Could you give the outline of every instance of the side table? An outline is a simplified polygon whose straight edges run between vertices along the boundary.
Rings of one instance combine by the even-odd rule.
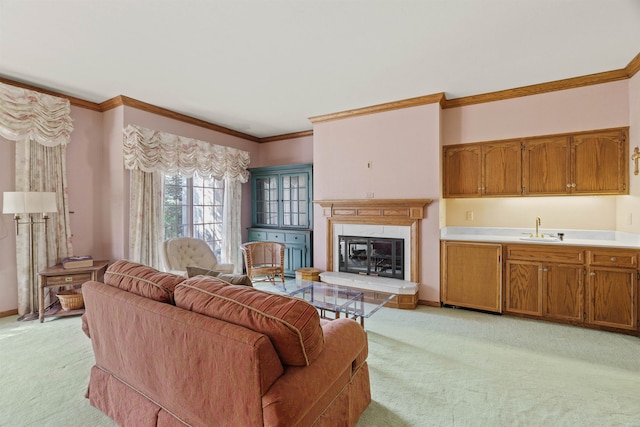
[[[102,282],[104,279],[104,274],[110,261],[93,261],[93,266],[69,269],[64,269],[62,264],[57,264],[44,270],[39,273],[39,284],[38,288],[39,304],[39,319],[41,323],[44,321],[45,313],[44,300],[45,288],[75,286],[81,285],[87,281],[98,281]],[[61,309],[46,315],[47,317],[52,316],[63,316],[78,315],[84,313],[84,308],[81,309],[65,311]]]

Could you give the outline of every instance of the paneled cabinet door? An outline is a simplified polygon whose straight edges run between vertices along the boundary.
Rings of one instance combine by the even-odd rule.
[[[451,305],[477,309],[494,312],[501,312],[501,276],[502,266],[501,259],[503,247],[499,244],[493,244],[450,242],[442,242],[442,263],[441,298],[443,303]]]
[[[443,197],[479,197],[482,191],[481,178],[482,178],[481,165],[481,148],[478,144],[465,146],[444,147],[443,157],[444,167],[443,174],[444,184]]]
[[[524,142],[525,147],[523,154],[523,177],[522,182],[524,195],[555,195],[571,193],[571,168],[570,163],[571,159],[570,138],[565,136],[545,137],[530,139]]]
[[[549,264],[542,267],[545,276],[543,292],[543,317],[578,321],[582,323],[584,316],[584,310],[583,306],[584,296],[584,287],[583,283],[584,267],[580,265]]]
[[[519,141],[509,141],[497,143],[482,144],[482,178],[481,193],[485,196],[521,196],[522,186],[521,182],[522,170],[521,142]]]
[[[637,271],[633,269],[598,267],[590,267],[588,274],[588,320],[591,324],[603,326],[633,330],[637,329]]]
[[[573,194],[628,194],[628,179],[626,131],[622,130],[614,130],[581,134],[573,136],[571,152],[573,169],[572,173],[571,190]]]
[[[543,296],[543,263],[532,261],[510,261],[506,263],[505,294],[505,310],[509,312],[538,316],[542,316]]]

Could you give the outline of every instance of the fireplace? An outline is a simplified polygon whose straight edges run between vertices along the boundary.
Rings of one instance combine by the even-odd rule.
[[[418,290],[420,278],[420,268],[421,236],[420,223],[426,216],[426,206],[431,203],[432,199],[350,199],[346,200],[319,200],[313,201],[322,207],[323,215],[326,220],[326,271],[320,275],[323,280],[332,283],[360,288],[373,289],[377,291],[396,293],[397,297],[392,306],[403,308],[415,308],[418,301]],[[381,277],[380,271],[375,272],[375,268],[367,267],[366,271],[372,271],[379,276],[366,275],[364,267],[354,274],[341,271],[341,258],[347,263],[349,259],[348,245],[339,244],[341,237],[354,238],[358,241],[372,239],[376,240],[395,239],[396,250],[391,249],[392,254],[402,250],[403,261],[395,263],[395,270],[392,274],[398,274],[398,270],[402,270],[402,277]],[[369,245],[359,244],[350,245],[357,251],[361,251]],[[346,255],[342,255],[342,247],[346,247]],[[384,268],[384,274],[394,269]],[[363,252],[356,252],[360,258]],[[375,249],[368,248],[370,253]]]
[[[343,272],[374,276],[387,277],[397,279],[404,280],[404,239],[360,236],[350,236],[338,235],[339,253],[339,271]]]

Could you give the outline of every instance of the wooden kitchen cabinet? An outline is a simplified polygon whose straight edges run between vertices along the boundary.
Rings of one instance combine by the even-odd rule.
[[[570,160],[571,150],[569,137],[565,136],[553,137],[532,138],[524,142],[523,158],[522,195],[561,195],[570,193],[571,187],[566,184],[570,182]]]
[[[498,244],[453,242],[446,242],[442,243],[441,294],[441,300],[443,304],[471,308],[493,312],[501,312],[502,252],[502,245]]]
[[[608,327],[636,330],[638,326],[638,295],[638,272],[637,268],[638,254],[634,251],[610,250],[595,250],[590,252],[588,273],[587,320],[590,324]]]
[[[578,248],[554,248],[543,246],[534,247],[530,245],[509,245],[507,249],[507,255],[505,281],[505,312],[521,314],[532,316],[581,322],[584,315],[584,284],[583,280],[584,270],[584,251]]]
[[[445,197],[480,197],[482,189],[481,152],[481,147],[476,144],[469,144],[465,145],[444,147],[443,156],[443,167],[444,171],[443,180],[443,190]]]
[[[627,142],[627,132],[624,128],[606,131],[583,133],[572,136],[571,153],[572,174],[571,189],[571,194],[628,194],[628,166],[627,157],[628,153]]]
[[[521,194],[521,144],[519,140],[513,140],[484,144],[469,144],[444,147],[444,197],[516,196]]]
[[[481,159],[482,180],[481,191],[483,196],[519,196],[521,192],[522,160],[521,153],[521,143],[518,139],[510,141],[482,144]]]
[[[619,128],[534,137],[527,137],[513,140],[495,141],[447,146],[443,147],[443,196],[447,198],[460,197],[589,195],[629,194],[628,153],[628,127]]]

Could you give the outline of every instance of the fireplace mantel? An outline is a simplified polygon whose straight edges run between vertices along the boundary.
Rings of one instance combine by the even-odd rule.
[[[357,222],[365,224],[378,224],[382,223],[387,224],[406,225],[411,223],[416,220],[426,218],[426,212],[425,207],[431,203],[433,199],[341,199],[339,200],[318,200],[313,202],[322,206],[324,216],[328,218],[339,219],[350,222]]]
[[[340,223],[374,225],[397,225],[410,227],[411,267],[409,274],[410,281],[418,283],[420,279],[420,221],[426,217],[426,207],[431,203],[433,199],[341,199],[339,200],[315,200],[314,203],[320,205],[323,209],[323,214],[327,221],[327,233],[326,237],[327,245],[327,260],[326,271],[333,271],[333,255],[334,247],[333,226]],[[416,293],[413,308],[417,300]]]

